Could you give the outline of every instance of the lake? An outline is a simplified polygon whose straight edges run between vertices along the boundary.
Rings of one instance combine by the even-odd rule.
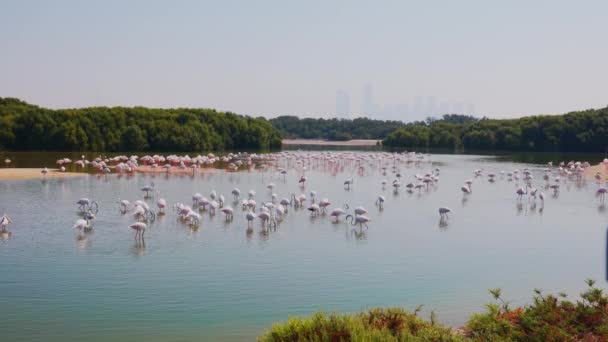
[[[538,155],[529,159],[507,156],[436,154],[424,157],[421,162],[390,162],[386,176],[382,175],[379,151],[349,152],[351,158],[365,158],[363,171],[358,171],[352,159],[331,166],[321,158],[307,158],[307,180],[304,190],[297,184],[301,172],[283,157],[277,163],[289,169],[285,179],[274,169],[235,172],[209,171],[194,175],[89,176],[61,179],[0,181],[0,214],[6,212],[14,220],[0,241],[0,330],[7,341],[48,341],[209,340],[250,341],[276,321],[286,320],[289,315],[306,315],[318,310],[352,312],[376,306],[402,306],[411,310],[422,303],[425,318],[434,309],[442,323],[461,326],[472,312],[480,312],[491,299],[488,288],[502,287],[504,297],[516,305],[530,302],[534,288],[567,292],[573,299],[585,288],[584,279],[593,277],[602,288],[606,284],[607,212],[595,196],[596,181],[562,177],[559,195],[546,188],[544,203],[518,200],[514,190],[524,182],[498,175],[495,182],[489,182],[486,173],[530,169],[535,187],[542,188],[545,161],[559,156]],[[251,233],[239,204],[233,205],[230,191],[237,186],[244,194],[255,189],[257,203],[271,199],[266,185],[272,181],[279,198],[312,191],[332,202],[331,208],[349,204],[351,208],[361,205],[369,210],[369,229],[360,233],[343,220],[334,224],[328,214],[312,217],[306,209],[290,209],[276,230],[264,231],[257,220]],[[204,211],[199,229],[194,231],[178,220],[173,209],[147,227],[144,243],[136,241],[128,225],[136,221],[131,214],[118,212],[118,199],[142,199],[141,187],[152,181],[170,205],[180,202],[189,203],[195,191],[207,196],[214,189],[235,207],[234,221],[226,222],[220,211],[214,216]],[[83,196],[98,201],[100,210],[93,224],[94,230],[81,241],[72,226],[79,216],[75,202]],[[403,185],[415,180],[414,175],[440,169],[439,183],[421,191],[393,193],[390,183],[395,177],[391,165],[397,165]],[[18,167],[50,167],[59,154],[8,154]],[[452,208],[447,224],[441,224],[437,210],[443,205]],[[465,198],[459,189],[465,180],[474,178],[471,195]],[[378,194],[387,197],[383,211],[374,205]],[[354,183],[350,190],[344,189],[343,181],[353,176]],[[474,169],[483,169],[483,177],[473,178]],[[292,152],[302,160],[306,154],[320,152]],[[604,156],[586,156],[592,164]],[[383,190],[380,182],[387,178],[389,185]],[[155,199],[147,200],[155,209]]]

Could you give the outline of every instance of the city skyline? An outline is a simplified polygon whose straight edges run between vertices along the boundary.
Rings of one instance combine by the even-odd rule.
[[[367,117],[388,120],[397,120],[407,122],[423,120],[429,117],[439,117],[445,114],[463,114],[477,116],[475,109],[475,105],[469,102],[462,101],[438,100],[436,96],[432,95],[417,95],[412,98],[413,103],[401,102],[382,104],[377,102],[374,96],[374,88],[372,84],[368,82],[362,88],[361,92],[359,109],[350,110],[354,107],[351,98],[350,93],[343,89],[336,90],[336,107],[335,118],[346,118]]]

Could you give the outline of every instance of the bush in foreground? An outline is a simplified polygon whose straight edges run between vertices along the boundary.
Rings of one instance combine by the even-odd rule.
[[[375,308],[359,314],[349,315],[333,313],[327,314],[320,312],[314,314],[309,318],[291,318],[285,323],[273,325],[271,329],[258,339],[260,341],[389,341],[409,341],[413,340],[436,341],[462,341],[466,339],[454,333],[450,328],[423,320],[416,315],[408,312],[401,308]]]
[[[329,314],[321,312],[313,314],[310,318],[290,318],[287,322],[274,325],[260,337],[258,341],[492,341],[608,341],[608,296],[600,289],[596,287],[594,280],[586,280],[588,287],[576,302],[569,301],[563,293],[546,295],[536,288],[532,303],[526,306],[511,308],[508,302],[504,300],[500,289],[489,290],[496,302],[487,305],[487,310],[483,313],[473,314],[462,329],[455,330],[437,323],[433,313],[429,322],[418,317],[418,308],[414,313],[410,313],[401,308],[376,308],[357,314],[350,315],[333,313]]]

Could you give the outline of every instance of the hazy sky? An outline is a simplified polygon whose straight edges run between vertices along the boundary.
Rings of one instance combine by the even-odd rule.
[[[336,90],[348,92],[352,112],[362,111],[362,92],[365,84],[373,84],[374,102],[381,106],[413,102],[416,96],[435,96],[437,100],[472,104],[478,114],[493,117],[510,117],[608,106],[608,1],[487,1],[352,1],[262,1],[166,1],[0,0],[0,97],[17,97],[39,105],[56,108],[108,105],[167,107],[208,107],[255,115],[333,116],[336,110]],[[424,115],[415,113],[402,118],[408,120]]]

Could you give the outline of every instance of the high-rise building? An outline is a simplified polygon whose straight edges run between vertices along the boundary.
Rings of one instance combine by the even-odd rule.
[[[336,118],[349,118],[351,117],[350,106],[350,98],[347,92],[344,91],[340,89],[336,91]]]
[[[363,91],[363,106],[362,111],[364,115],[371,116],[375,111],[375,106],[373,98],[373,89],[371,84],[369,83],[368,83],[364,86]]]

